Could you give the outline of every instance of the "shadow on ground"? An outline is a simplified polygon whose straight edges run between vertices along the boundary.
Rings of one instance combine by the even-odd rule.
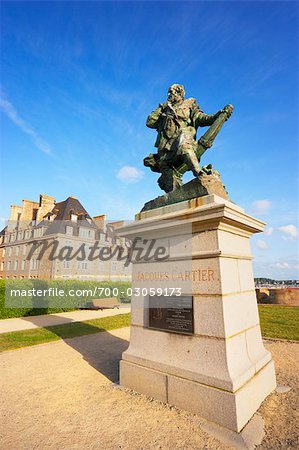
[[[123,353],[127,348],[129,344],[127,340],[114,336],[110,331],[99,332],[99,328],[89,324],[77,322],[75,323],[69,319],[64,325],[72,323],[76,328],[80,327],[84,327],[84,335],[71,338],[70,337],[66,337],[65,328],[61,326],[44,327],[61,338],[69,346],[81,354],[84,360],[108,379],[113,382],[117,382],[119,379],[119,363]],[[32,323],[35,323],[35,318],[31,317],[25,318]],[[38,320],[36,320],[36,324],[38,325]],[[59,317],[57,314],[57,318],[59,321]]]
[[[51,319],[52,325],[50,326],[60,325],[70,323],[75,323],[74,320],[67,318],[59,316],[59,314],[55,315],[51,312]],[[44,313],[43,315],[27,316],[21,317],[19,318],[23,320],[44,328],[43,323],[44,317]]]

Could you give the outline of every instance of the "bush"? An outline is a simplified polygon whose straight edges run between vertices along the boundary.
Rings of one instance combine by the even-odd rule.
[[[131,283],[127,282],[68,280],[18,279],[10,279],[8,280],[0,280],[0,319],[62,312],[69,311],[83,307],[93,298],[116,297],[124,303],[130,303],[130,293]],[[67,294],[62,297],[47,295],[47,294],[40,297],[19,295],[15,296],[11,295],[11,290],[29,291],[34,288],[37,290],[45,290],[52,288],[58,290],[62,290]],[[77,291],[82,291],[82,295],[70,296],[68,294],[70,290]],[[86,291],[93,291],[92,293]]]

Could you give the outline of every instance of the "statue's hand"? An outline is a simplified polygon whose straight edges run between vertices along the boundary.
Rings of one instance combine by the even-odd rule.
[[[234,105],[229,104],[225,106],[222,111],[225,113],[226,113],[227,117],[227,119],[232,115],[234,107],[232,106]]]

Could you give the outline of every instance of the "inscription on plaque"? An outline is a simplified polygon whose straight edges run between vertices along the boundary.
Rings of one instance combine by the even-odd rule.
[[[193,305],[193,296],[149,296],[148,315],[148,324],[149,328],[165,331],[186,334],[194,334]]]

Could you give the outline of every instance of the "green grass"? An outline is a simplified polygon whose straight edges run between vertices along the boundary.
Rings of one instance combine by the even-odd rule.
[[[125,327],[130,326],[130,313],[125,314],[121,314],[83,322],[79,322],[34,329],[0,334],[0,352],[17,349],[19,348],[70,338],[91,334],[102,332]]]
[[[119,315],[90,320],[89,321],[73,323],[29,330],[0,334],[0,351],[12,350],[24,347],[80,336],[126,327],[130,325],[130,314],[119,314]],[[289,307],[274,305],[259,305],[259,310],[262,333],[263,337],[275,338],[291,340],[299,340],[299,307]]]
[[[275,338],[293,340],[299,340],[299,307],[291,307],[275,305],[259,305],[258,307],[259,311],[261,328],[263,337]]]

